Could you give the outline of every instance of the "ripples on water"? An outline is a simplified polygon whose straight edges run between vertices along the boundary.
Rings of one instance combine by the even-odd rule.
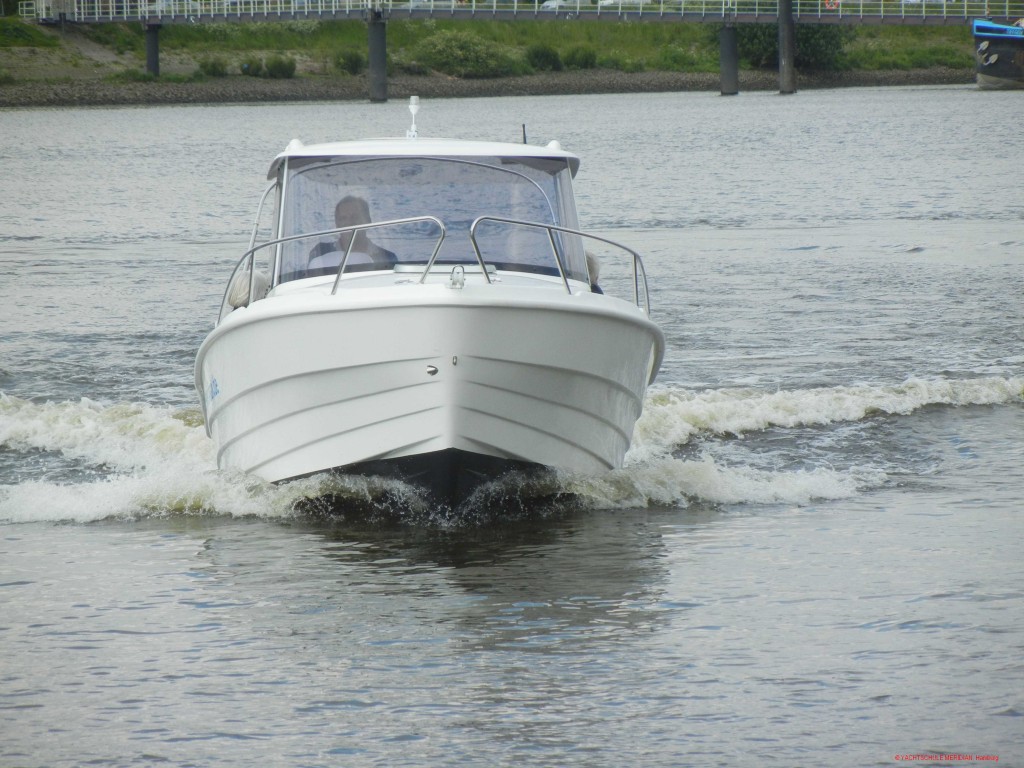
[[[623,469],[597,478],[567,476],[498,488],[458,513],[430,508],[399,483],[324,476],[276,487],[216,469],[192,388],[192,365],[248,229],[268,161],[294,135],[309,141],[402,133],[408,120],[404,105],[316,105],[5,111],[0,242],[7,274],[0,293],[0,763],[16,765],[778,765],[892,765],[896,754],[998,754],[1005,765],[1023,754],[1021,500],[1024,496],[1023,203],[1013,162],[1024,148],[1016,96],[940,87],[806,92],[791,98],[694,94],[446,101],[423,104],[420,132],[517,141],[524,122],[533,141],[556,139],[583,156],[578,186],[582,221],[644,253],[657,314],[671,345]]]

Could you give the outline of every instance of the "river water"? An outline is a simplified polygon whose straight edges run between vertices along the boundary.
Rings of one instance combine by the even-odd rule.
[[[192,388],[193,355],[213,323],[228,272],[241,252],[270,159],[294,136],[310,141],[403,134],[410,118],[402,102],[0,111],[0,260],[0,764],[14,766],[854,766],[983,762],[1024,765],[1024,204],[1020,97],[965,86],[744,94],[729,99],[706,93],[426,101],[417,119],[420,134],[503,140],[558,141],[583,157],[577,187],[583,226],[635,246],[646,258],[655,315],[670,340],[664,369],[649,395],[625,469],[598,478],[562,477],[558,486],[577,501],[557,506],[501,501],[465,517],[422,508],[383,518],[365,501],[375,488],[355,481],[315,479],[276,488],[216,470]],[[331,518],[303,501],[327,490],[340,500]]]

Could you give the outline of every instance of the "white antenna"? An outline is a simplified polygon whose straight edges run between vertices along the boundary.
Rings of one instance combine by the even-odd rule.
[[[416,126],[416,115],[419,110],[419,96],[411,96],[409,102],[409,110],[412,115],[412,123],[411,127],[407,132],[407,138],[412,139],[417,138],[418,134]]]

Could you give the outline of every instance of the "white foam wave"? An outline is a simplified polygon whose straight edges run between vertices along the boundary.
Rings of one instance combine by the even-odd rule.
[[[215,470],[214,450],[194,411],[178,411],[135,403],[106,405],[85,399],[76,402],[38,403],[0,394],[0,446],[22,452],[43,451],[58,454],[79,464],[102,469],[108,476],[95,482],[67,484],[30,479],[0,488],[0,519],[19,522],[40,521],[69,521],[85,522],[112,517],[136,516],[149,513],[198,512],[216,507],[242,511],[253,507],[250,490],[245,483],[229,482]]]
[[[88,523],[103,520],[156,518],[174,515],[253,517],[268,519],[288,519],[299,515],[300,503],[332,494],[347,498],[350,504],[376,499],[388,481],[375,481],[364,478],[321,475],[278,486],[236,473],[211,471],[196,475],[181,472],[179,468],[171,466],[164,469],[108,478],[98,482],[69,485],[33,481],[0,488],[0,521],[11,523],[54,522]]]
[[[92,482],[52,482],[30,477],[0,487],[0,522],[88,521],[184,514],[281,518],[293,516],[304,501],[329,494],[357,503],[388,495],[399,500],[409,492],[402,484],[322,475],[276,487],[239,473],[216,470],[214,448],[206,436],[197,410],[177,410],[136,403],[104,405],[91,401],[38,403],[0,394],[0,445],[9,453],[52,452],[83,466],[99,468],[105,478]],[[713,503],[807,503],[813,500],[849,497],[884,482],[884,473],[867,468],[840,471],[829,467],[797,471],[774,471],[728,465],[708,457],[689,461],[672,456],[672,451],[698,434],[738,434],[773,427],[794,427],[860,420],[873,414],[908,414],[927,405],[1005,404],[1024,399],[1024,378],[988,378],[971,380],[910,380],[895,386],[854,386],[764,393],[750,389],[697,391],[663,388],[650,394],[625,468],[599,477],[563,477],[564,489],[600,508],[683,506],[697,499]]]
[[[696,500],[717,504],[773,504],[780,503],[802,505],[817,500],[849,498],[867,487],[876,487],[884,482],[885,474],[881,471],[866,469],[843,472],[824,468],[796,471],[767,471],[746,467],[725,467],[709,458],[691,461],[667,458],[646,464],[611,472],[599,477],[576,477],[567,482],[569,490],[598,508],[627,508],[657,506],[686,506]]]
[[[651,463],[698,434],[735,435],[777,427],[787,428],[857,421],[876,414],[906,415],[929,405],[965,406],[1009,403],[1024,398],[1024,377],[964,379],[909,379],[898,385],[864,385],[767,392],[748,388],[722,389],[700,391],[666,388],[651,391],[635,432],[633,444],[627,458],[627,466]]]
[[[76,402],[48,402],[40,404],[0,393],[0,445],[20,450],[32,449],[55,452],[90,465],[107,467],[115,471],[135,471],[160,465],[170,461],[189,464],[192,469],[202,471],[213,467],[215,463],[213,447],[200,424],[198,410],[179,411],[136,403],[104,405],[85,398]]]
[[[105,405],[85,399],[76,402],[36,403],[0,393],[0,446],[17,451],[47,451],[86,465],[103,468],[109,475],[95,482],[63,483],[31,479],[0,487],[0,522],[91,522],[108,519],[131,519],[179,514],[274,518],[293,517],[301,502],[330,494],[347,499],[352,504],[368,502],[387,493],[398,499],[410,491],[404,484],[375,479],[321,475],[277,486],[237,472],[216,470],[214,445],[206,436],[198,410],[177,410],[136,403]]]

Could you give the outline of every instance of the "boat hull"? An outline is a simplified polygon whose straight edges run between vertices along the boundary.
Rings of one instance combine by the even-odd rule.
[[[334,295],[269,298],[233,313],[209,335],[198,353],[196,375],[210,435],[216,440],[219,467],[237,469],[276,482],[333,469],[401,476],[456,504],[480,482],[512,469],[540,466],[592,473],[620,466],[642,407],[645,389],[659,366],[664,344],[660,330],[633,304],[596,294],[480,286],[454,290],[440,284],[411,287],[368,288]]]
[[[382,460],[372,460],[339,468],[343,473],[397,479],[416,487],[437,502],[451,506],[456,506],[472,496],[483,485],[512,474],[521,479],[537,477],[548,470],[543,465],[465,451],[455,448]]]
[[[1024,29],[1018,26],[998,24],[982,20],[976,20],[973,27],[976,50],[976,80],[979,88],[990,90],[1024,89]]]

